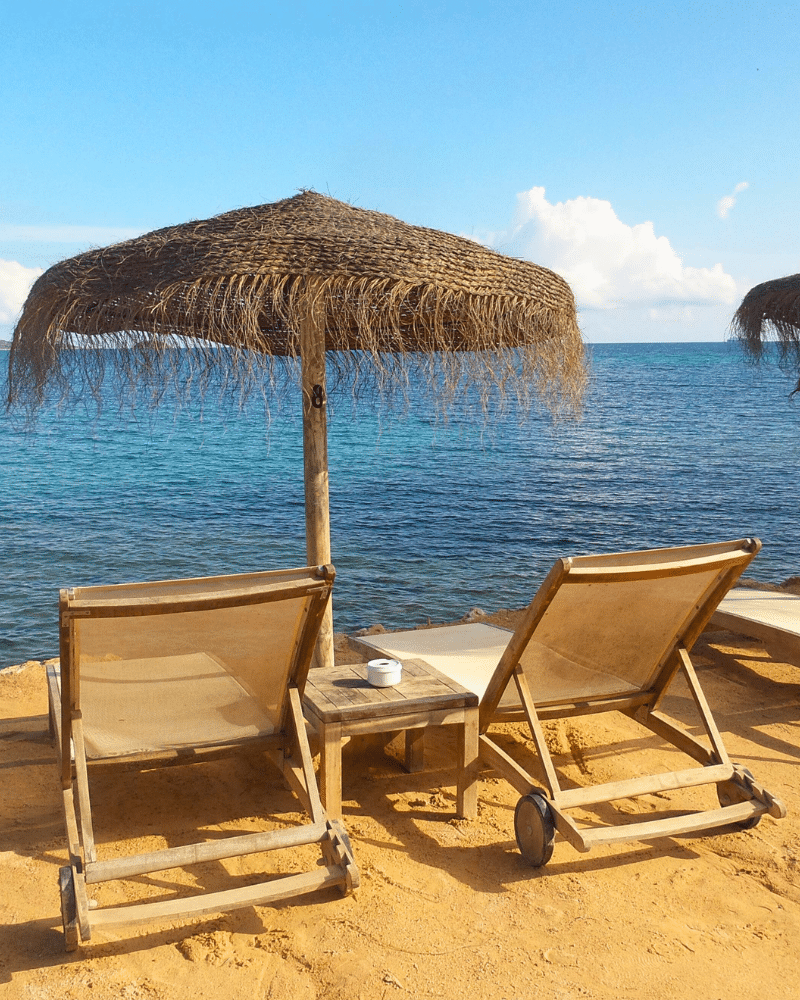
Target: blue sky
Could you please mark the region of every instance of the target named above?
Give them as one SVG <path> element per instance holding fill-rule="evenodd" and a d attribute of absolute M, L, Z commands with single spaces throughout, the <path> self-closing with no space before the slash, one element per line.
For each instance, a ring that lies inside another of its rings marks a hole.
<path fill-rule="evenodd" d="M 43 268 L 66 256 L 166 225 L 287 197 L 306 187 L 416 223 L 474 237 L 500 250 L 537 261 L 565 275 L 576 293 L 587 341 L 722 340 L 737 303 L 753 283 L 800 270 L 800 101 L 800 29 L 796 3 L 578 2 L 435 0 L 203 2 L 63 2 L 5 6 L 0 52 L 0 337 L 8 336 L 30 283 Z"/>

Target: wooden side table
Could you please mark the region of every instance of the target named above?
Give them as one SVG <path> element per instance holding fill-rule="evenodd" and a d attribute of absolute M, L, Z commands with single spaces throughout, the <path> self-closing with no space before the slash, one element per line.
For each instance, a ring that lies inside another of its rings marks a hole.
<path fill-rule="evenodd" d="M 320 737 L 321 749 L 320 792 L 330 818 L 341 818 L 342 780 L 342 739 L 349 736 L 401 730 L 406 730 L 406 770 L 415 771 L 422 768 L 424 729 L 429 726 L 458 725 L 461 729 L 457 793 L 457 814 L 471 820 L 477 817 L 478 740 L 478 697 L 419 659 L 402 660 L 402 679 L 398 685 L 388 688 L 373 687 L 368 683 L 366 662 L 315 669 L 309 672 L 303 700 L 304 714 Z"/>

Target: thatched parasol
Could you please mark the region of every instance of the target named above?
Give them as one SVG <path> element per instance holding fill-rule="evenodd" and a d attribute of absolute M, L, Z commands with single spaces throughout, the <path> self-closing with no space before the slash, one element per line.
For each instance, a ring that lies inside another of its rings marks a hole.
<path fill-rule="evenodd" d="M 214 372 L 239 392 L 259 385 L 276 372 L 276 359 L 295 365 L 300 358 L 304 428 L 307 552 L 310 565 L 330 562 L 326 416 L 326 362 L 354 384 L 370 383 L 384 390 L 407 381 L 409 368 L 422 369 L 435 393 L 451 396 L 469 386 L 496 387 L 524 399 L 536 394 L 552 409 L 577 409 L 585 382 L 583 349 L 572 291 L 563 279 L 545 268 L 498 254 L 470 240 L 406 224 L 390 216 L 360 209 L 310 191 L 292 198 L 155 231 L 129 241 L 79 255 L 53 266 L 34 283 L 16 328 L 9 360 L 9 403 L 35 408 L 54 396 L 63 403 L 90 389 L 98 402 L 111 363 L 132 396 L 149 387 L 158 401 L 166 383 L 183 390 L 190 379 L 206 385 Z M 325 662 L 333 645 L 325 638 Z M 88 344 L 105 350 L 74 350 Z"/>
<path fill-rule="evenodd" d="M 758 360 L 762 356 L 764 344 L 772 339 L 778 344 L 782 364 L 786 367 L 793 367 L 800 376 L 800 273 L 758 284 L 748 292 L 734 315 L 731 325 L 732 332 L 751 356 Z M 800 389 L 800 379 L 796 388 Z"/>

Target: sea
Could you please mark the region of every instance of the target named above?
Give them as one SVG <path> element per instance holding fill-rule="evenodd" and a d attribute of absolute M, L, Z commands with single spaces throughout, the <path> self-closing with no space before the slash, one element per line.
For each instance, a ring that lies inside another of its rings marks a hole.
<path fill-rule="evenodd" d="M 795 381 L 772 360 L 754 367 L 735 343 L 599 344 L 590 347 L 591 377 L 582 419 L 553 422 L 547 412 L 518 413 L 512 404 L 484 421 L 455 409 L 443 414 L 421 400 L 385 412 L 379 400 L 333 399 L 328 423 L 332 552 L 337 574 L 334 592 L 334 628 L 348 633 L 379 623 L 388 628 L 458 620 L 475 607 L 488 611 L 525 606 L 557 557 L 759 536 L 764 546 L 747 575 L 769 583 L 799 575 L 800 397 L 790 398 Z M 252 400 L 240 408 L 205 406 L 140 417 L 108 405 L 99 416 L 87 409 L 43 410 L 33 426 L 8 411 L 0 413 L 0 667 L 58 655 L 57 616 L 59 587 L 222 574 L 305 565 L 302 437 L 298 396 L 265 415 L 263 401 Z M 5 354 L 0 355 L 4 399 Z"/>

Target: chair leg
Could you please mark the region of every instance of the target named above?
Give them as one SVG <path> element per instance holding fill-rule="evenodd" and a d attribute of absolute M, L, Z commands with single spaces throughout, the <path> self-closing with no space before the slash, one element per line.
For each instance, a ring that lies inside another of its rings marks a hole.
<path fill-rule="evenodd" d="M 61 905 L 62 924 L 65 942 L 65 948 L 68 953 L 77 950 L 79 943 L 78 918 L 73 869 L 69 866 L 65 866 L 59 869 L 59 882 Z"/>
<path fill-rule="evenodd" d="M 323 855 L 329 863 L 343 867 L 345 872 L 345 881 L 340 887 L 341 894 L 347 896 L 360 885 L 360 874 L 354 858 L 352 847 L 349 837 L 342 823 L 338 820 L 328 820 L 328 840 L 323 842 Z"/>

